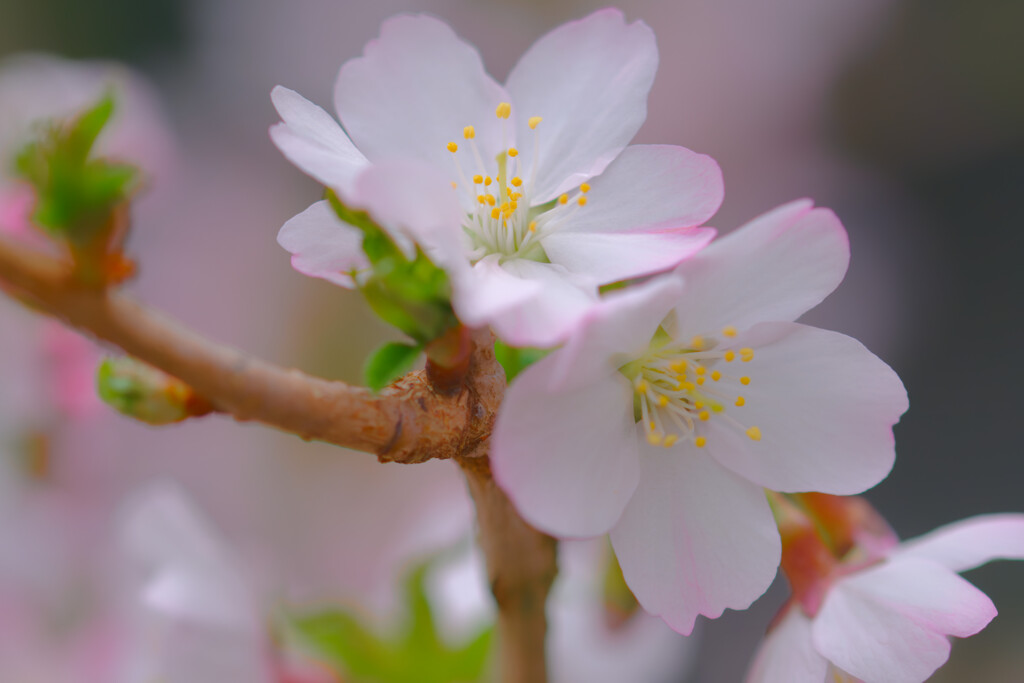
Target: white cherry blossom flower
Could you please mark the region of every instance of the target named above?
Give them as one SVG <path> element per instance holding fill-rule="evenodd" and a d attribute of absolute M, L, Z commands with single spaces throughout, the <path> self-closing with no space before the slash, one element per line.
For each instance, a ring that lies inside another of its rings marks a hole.
<path fill-rule="evenodd" d="M 846 233 L 833 213 L 800 200 L 772 211 L 713 244 L 669 275 L 609 298 L 587 315 L 564 347 L 527 369 L 510 387 L 494 431 L 492 458 L 495 477 L 531 525 L 560 537 L 587 537 L 609 532 L 626 580 L 642 606 L 681 632 L 689 633 L 698 614 L 716 617 L 727 607 L 744 609 L 769 586 L 779 565 L 781 541 L 762 489 L 858 493 L 882 480 L 894 461 L 892 426 L 908 406 L 904 388 L 894 372 L 853 338 L 791 322 L 826 297 L 840 283 L 849 261 Z"/>
<path fill-rule="evenodd" d="M 1024 559 L 1024 514 L 983 515 L 954 523 L 893 547 L 880 562 L 851 567 L 839 565 L 835 576 L 823 577 L 826 592 L 819 611 L 809 616 L 795 601 L 765 639 L 748 674 L 747 683 L 922 683 L 950 657 L 950 636 L 966 637 L 981 631 L 996 615 L 995 607 L 986 595 L 957 574 L 996 559 Z"/>
<path fill-rule="evenodd" d="M 722 200 L 721 173 L 713 160 L 680 147 L 651 145 L 626 146 L 646 118 L 646 99 L 658 63 L 652 30 L 641 22 L 626 24 L 619 10 L 606 9 L 555 29 L 528 49 L 502 87 L 485 72 L 479 54 L 442 22 L 427 16 L 398 16 L 383 23 L 380 37 L 367 45 L 363 55 L 343 65 L 336 84 L 335 105 L 345 130 L 327 113 L 294 92 L 278 86 L 271 95 L 283 121 L 270 129 L 274 142 L 294 164 L 376 218 L 394 204 L 410 204 L 413 211 L 452 206 L 459 216 L 446 228 L 444 244 L 425 243 L 452 273 L 456 314 L 469 325 L 490 324 L 510 344 L 547 346 L 562 339 L 596 298 L 599 285 L 670 269 L 703 247 L 713 237 L 713 229 L 695 228 L 714 214 Z M 349 287 L 364 261 L 358 250 L 359 235 L 336 219 L 324 204 L 317 204 L 285 225 L 278 236 L 299 271 Z M 410 159 L 425 164 L 436 188 L 428 195 L 409 196 L 400 174 L 392 179 L 384 196 L 360 190 L 360 178 L 369 165 Z M 405 240 L 410 227 L 386 224 Z"/>

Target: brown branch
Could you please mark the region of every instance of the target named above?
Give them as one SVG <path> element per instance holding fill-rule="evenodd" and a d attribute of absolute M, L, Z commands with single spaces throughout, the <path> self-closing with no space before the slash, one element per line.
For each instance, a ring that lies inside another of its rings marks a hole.
<path fill-rule="evenodd" d="M 479 542 L 486 558 L 491 589 L 498 606 L 498 622 L 500 681 L 504 683 L 547 683 L 545 650 L 546 630 L 546 600 L 557 573 L 556 554 L 556 541 L 531 527 L 518 515 L 509 499 L 493 480 L 488 458 L 459 459 L 476 507 L 479 530 Z"/>
<path fill-rule="evenodd" d="M 477 509 L 481 545 L 486 556 L 491 587 L 499 608 L 498 626 L 502 683 L 545 683 L 547 679 L 545 650 L 547 597 L 556 573 L 556 541 L 527 525 L 492 479 L 486 446 L 505 388 L 504 372 L 494 357 L 493 337 L 487 330 L 473 333 L 469 367 L 458 390 L 443 394 L 436 391 L 424 372 L 410 373 L 376 396 L 369 390 L 279 367 L 208 340 L 117 291 L 83 287 L 73 279 L 70 263 L 33 251 L 0 234 L 0 283 L 12 294 L 40 310 L 105 341 L 183 381 L 217 410 L 241 420 L 256 420 L 303 437 L 375 453 L 383 461 L 412 463 L 434 458 L 458 458 Z"/>
<path fill-rule="evenodd" d="M 381 460 L 411 463 L 473 454 L 488 437 L 504 387 L 504 375 L 490 352 L 471 364 L 464 390 L 448 397 L 436 393 L 422 372 L 412 373 L 377 395 L 366 389 L 319 378 L 261 361 L 238 350 L 212 342 L 117 291 L 83 287 L 72 278 L 69 263 L 29 249 L 6 236 L 0 235 L 0 281 L 39 310 L 109 343 L 187 383 L 216 409 L 240 420 L 255 420 L 310 439 L 377 454 Z M 488 334 L 478 340 L 483 347 L 492 341 Z"/>

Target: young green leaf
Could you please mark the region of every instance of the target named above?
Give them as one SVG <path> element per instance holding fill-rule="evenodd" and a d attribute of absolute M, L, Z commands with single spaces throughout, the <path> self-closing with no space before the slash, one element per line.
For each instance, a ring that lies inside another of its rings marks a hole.
<path fill-rule="evenodd" d="M 423 350 L 421 346 L 395 342 L 390 342 L 384 344 L 373 352 L 366 361 L 364 372 L 366 383 L 373 391 L 378 391 L 409 371 Z"/>

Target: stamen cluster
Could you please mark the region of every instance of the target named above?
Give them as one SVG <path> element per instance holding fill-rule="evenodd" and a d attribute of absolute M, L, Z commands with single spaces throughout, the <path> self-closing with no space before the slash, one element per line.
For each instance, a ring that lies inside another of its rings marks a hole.
<path fill-rule="evenodd" d="M 467 214 L 463 229 L 471 244 L 470 259 L 474 262 L 490 254 L 498 254 L 505 258 L 513 257 L 548 262 L 540 240 L 587 203 L 586 193 L 590 190 L 589 184 L 583 183 L 576 195 L 562 194 L 551 206 L 531 207 L 530 199 L 534 189 L 539 148 L 537 128 L 544 118 L 537 116 L 528 118 L 528 126 L 534 133 L 532 158 L 527 181 L 524 188 L 519 150 L 507 144 L 506 122 L 511 114 L 511 103 L 501 102 L 494 112 L 502 122 L 502 151 L 496 156 L 497 168 L 493 176 L 488 173 L 488 169 L 475 141 L 476 131 L 473 125 L 463 127 L 463 138 L 472 155 L 471 167 L 475 173 L 467 173 L 459 159 L 460 145 L 454 141 L 447 142 L 446 149 L 453 154 L 458 177 L 468 196 L 469 204 L 476 208 Z M 459 183 L 452 182 L 453 189 L 458 189 Z"/>
<path fill-rule="evenodd" d="M 699 335 L 686 342 L 674 340 L 651 349 L 644 357 L 623 367 L 624 374 L 631 378 L 634 389 L 634 414 L 643 426 L 649 444 L 669 448 L 682 441 L 702 449 L 707 443 L 707 437 L 699 433 L 698 424 L 710 421 L 713 416 L 730 424 L 754 441 L 761 440 L 761 429 L 756 426 L 745 426 L 729 408 L 742 408 L 748 399 L 739 392 L 752 381 L 747 374 L 734 374 L 728 365 L 739 359 L 742 364 L 754 360 L 754 349 L 746 347 L 738 349 L 724 348 L 725 340 L 737 337 L 735 327 L 727 326 L 721 330 L 722 340 Z"/>

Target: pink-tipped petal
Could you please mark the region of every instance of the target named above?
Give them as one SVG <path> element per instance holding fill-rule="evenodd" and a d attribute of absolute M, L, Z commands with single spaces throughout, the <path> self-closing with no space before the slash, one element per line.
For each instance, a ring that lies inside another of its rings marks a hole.
<path fill-rule="evenodd" d="M 736 339 L 735 348 L 750 347 L 754 350 L 753 360 L 716 364 L 723 373 L 751 378 L 746 387 L 732 380 L 723 416 L 713 416 L 707 423 L 707 450 L 722 464 L 764 487 L 779 491 L 817 491 L 840 495 L 856 494 L 878 483 L 890 472 L 895 456 L 892 427 L 909 406 L 905 390 L 896 373 L 855 339 L 840 334 L 794 323 L 762 323 Z M 751 440 L 744 430 L 755 426 L 760 430 L 759 441 Z M 732 405 L 737 392 L 746 399 L 742 408 Z"/>
<path fill-rule="evenodd" d="M 510 99 L 505 90 L 487 74 L 476 49 L 463 41 L 443 21 L 424 15 L 401 15 L 383 22 L 380 37 L 367 44 L 363 56 L 344 63 L 335 85 L 335 104 L 342 122 L 359 149 L 374 162 L 388 158 L 411 157 L 435 164 L 445 181 L 461 182 L 446 143 L 457 142 L 463 169 L 476 167 L 469 144 L 463 137 L 464 126 L 475 126 L 475 140 L 485 161 L 492 161 L 501 148 L 501 122 L 494 113 L 498 104 Z M 508 145 L 514 144 L 514 125 L 508 125 Z"/>
<path fill-rule="evenodd" d="M 713 159 L 676 146 L 641 145 L 628 147 L 600 176 L 592 180 L 585 206 L 567 209 L 572 212 L 556 230 L 541 240 L 551 262 L 562 264 L 571 271 L 593 277 L 604 284 L 670 269 L 706 246 L 715 234 L 711 229 L 692 229 L 712 216 L 721 204 L 723 189 L 720 169 Z"/>
<path fill-rule="evenodd" d="M 644 22 L 626 23 L 620 10 L 603 9 L 580 20 L 561 25 L 537 41 L 523 56 L 511 72 L 507 82 L 518 123 L 518 136 L 524 180 L 533 164 L 533 141 L 537 135 L 539 148 L 536 166 L 535 203 L 542 203 L 602 172 L 630 141 L 646 118 L 646 101 L 657 67 L 658 57 L 654 34 Z M 538 116 L 544 118 L 534 131 L 528 127 L 529 118 Z"/>
<path fill-rule="evenodd" d="M 634 491 L 638 476 L 637 448 L 628 382 L 621 376 L 604 377 L 574 391 L 548 392 L 548 372 L 555 361 L 549 356 L 524 371 L 508 390 L 492 438 L 491 461 L 496 481 L 508 494 L 524 519 L 541 530 L 560 537 L 589 537 L 605 533 L 615 524 Z"/>
<path fill-rule="evenodd" d="M 365 156 L 356 148 L 337 122 L 324 110 L 288 88 L 277 86 L 270 92 L 273 103 L 283 121 L 271 127 L 270 134 L 273 142 L 289 161 L 324 185 L 346 193 L 355 177 L 368 163 Z"/>
<path fill-rule="evenodd" d="M 829 662 L 815 650 L 811 635 L 811 621 L 797 608 L 790 608 L 789 612 L 766 636 L 757 652 L 744 683 L 826 683 L 826 677 L 829 667 Z"/>
<path fill-rule="evenodd" d="M 679 307 L 681 323 L 695 334 L 713 333 L 728 325 L 742 329 L 760 321 L 792 321 L 819 303 L 839 285 L 848 267 L 849 250 L 846 232 L 836 216 L 828 209 L 812 209 L 810 201 L 804 200 L 784 205 L 719 239 L 681 265 L 679 269 L 687 283 L 687 292 Z"/>
<path fill-rule="evenodd" d="M 285 223 L 278 233 L 277 242 L 292 255 L 291 265 L 298 271 L 306 275 L 323 279 L 347 288 L 354 288 L 353 273 L 368 268 L 369 264 L 361 248 L 362 236 L 359 230 L 340 221 L 327 201 L 318 201 Z"/>
<path fill-rule="evenodd" d="M 995 608 L 986 595 L 950 570 L 932 562 L 907 558 L 886 563 L 843 579 L 833 586 L 812 626 L 813 639 L 819 652 L 842 669 L 863 680 L 884 683 L 922 683 L 948 659 L 950 648 L 949 635 L 964 637 L 980 631 L 996 614 Z"/>
<path fill-rule="evenodd" d="M 910 557 L 934 561 L 956 572 L 966 571 L 998 559 L 1024 559 L 1024 514 L 993 514 L 974 517 L 943 526 L 929 533 L 903 543 L 896 550 L 893 556 Z"/>
<path fill-rule="evenodd" d="M 593 234 L 557 232 L 544 239 L 544 247 L 551 261 L 564 267 L 571 272 L 590 277 L 602 285 L 669 270 L 705 247 L 714 238 L 715 230 L 703 228 L 681 228 L 683 229 L 650 231 L 640 230 L 627 233 L 601 233 Z"/>
<path fill-rule="evenodd" d="M 641 476 L 636 492 L 610 536 L 627 583 L 645 610 L 662 618 L 671 627 L 684 635 L 691 632 L 698 614 L 716 618 L 727 608 L 745 609 L 769 587 L 780 562 L 781 542 L 763 490 L 722 467 L 705 454 L 689 453 L 677 448 L 653 447 L 643 444 L 640 452 Z"/>

